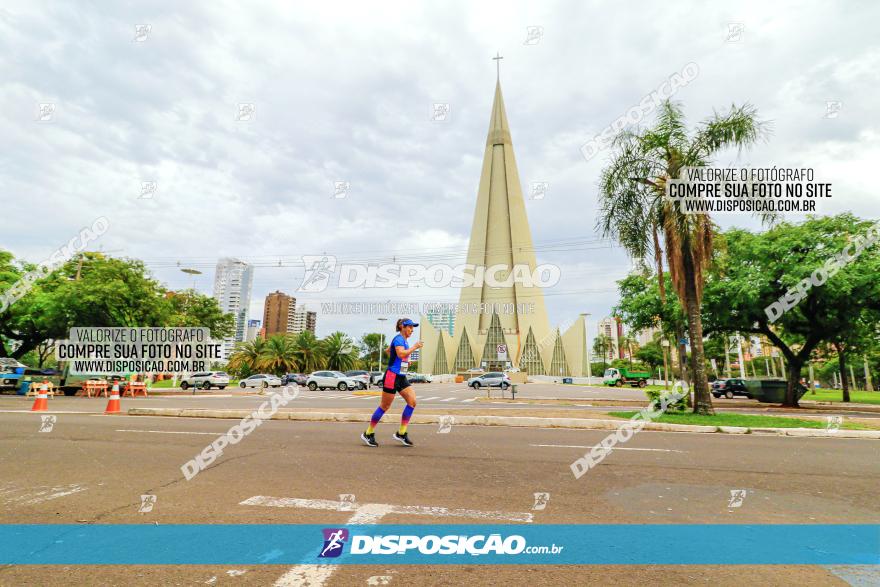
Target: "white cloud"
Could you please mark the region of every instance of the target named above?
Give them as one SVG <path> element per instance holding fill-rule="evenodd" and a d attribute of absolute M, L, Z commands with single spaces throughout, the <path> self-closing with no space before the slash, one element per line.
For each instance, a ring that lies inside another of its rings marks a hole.
<path fill-rule="evenodd" d="M 866 3 L 840 10 L 828 4 L 748 2 L 713 6 L 697 2 L 634 6 L 571 2 L 539 4 L 519 2 L 370 5 L 357 2 L 212 4 L 201 7 L 169 3 L 92 8 L 18 2 L 0 12 L 1 132 L 7 145 L 0 171 L 6 221 L 0 246 L 37 261 L 99 215 L 113 222 L 101 245 L 144 260 L 173 288 L 190 284 L 175 262 L 203 269 L 198 287 L 210 292 L 215 258 L 225 254 L 258 261 L 252 315 L 259 318 L 262 296 L 276 289 L 295 292 L 302 270 L 287 266 L 302 255 L 325 251 L 342 257 L 383 258 L 399 253 L 467 248 L 494 85 L 496 49 L 503 53 L 501 76 L 524 193 L 533 180 L 550 183 L 546 199 L 526 201 L 535 243 L 595 237 L 596 183 L 605 153 L 586 163 L 577 148 L 690 60 L 700 64 L 700 77 L 677 94 L 693 124 L 733 102 L 751 101 L 776 128 L 770 142 L 739 158 L 755 165 L 809 165 L 826 175 L 836 186 L 830 209 L 876 217 L 880 199 L 868 181 L 878 154 L 878 50 L 871 45 L 879 9 Z M 630 264 L 620 249 L 550 248 L 538 251 L 538 261 L 560 264 L 565 270 L 555 292 L 586 291 L 546 298 L 552 323 L 584 311 L 603 317 L 615 302 L 614 281 Z M 375 325 L 374 317 L 346 321 L 319 317 L 319 332 L 340 328 L 356 334 Z M 42 101 L 56 103 L 56 120 L 45 125 L 34 121 L 35 106 Z M 449 121 L 433 123 L 428 115 L 434 102 L 450 103 Z M 254 103 L 257 119 L 247 123 L 234 120 L 238 103 Z M 725 43 L 728 22 L 744 23 L 742 42 Z M 840 100 L 844 106 L 838 119 L 824 119 L 825 100 Z M 527 26 L 543 26 L 541 42 L 524 46 Z M 141 181 L 158 182 L 154 199 L 139 199 Z M 332 198 L 333 181 L 351 182 L 346 199 Z M 133 42 L 135 23 L 153 26 L 145 42 Z M 727 163 L 737 155 L 724 153 L 718 160 Z"/>

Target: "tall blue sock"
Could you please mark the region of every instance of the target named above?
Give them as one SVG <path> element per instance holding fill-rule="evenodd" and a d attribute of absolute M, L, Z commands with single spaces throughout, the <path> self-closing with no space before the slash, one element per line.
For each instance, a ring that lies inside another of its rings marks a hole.
<path fill-rule="evenodd" d="M 375 411 L 371 418 L 369 426 L 367 429 L 366 433 L 369 434 L 373 433 L 376 426 L 379 422 L 383 416 L 385 412 L 380 405 Z"/>
<path fill-rule="evenodd" d="M 402 413 L 399 434 L 402 435 L 406 433 L 408 424 L 410 420 L 412 414 L 415 408 L 407 404 L 404 409 Z"/>

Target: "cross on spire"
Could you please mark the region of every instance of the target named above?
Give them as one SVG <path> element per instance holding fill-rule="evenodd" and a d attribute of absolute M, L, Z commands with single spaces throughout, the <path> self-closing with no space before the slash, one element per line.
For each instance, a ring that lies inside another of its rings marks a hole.
<path fill-rule="evenodd" d="M 496 61 L 496 69 L 497 81 L 500 82 L 500 60 L 504 58 L 500 54 L 500 52 L 496 52 L 496 56 L 492 58 L 492 59 Z"/>

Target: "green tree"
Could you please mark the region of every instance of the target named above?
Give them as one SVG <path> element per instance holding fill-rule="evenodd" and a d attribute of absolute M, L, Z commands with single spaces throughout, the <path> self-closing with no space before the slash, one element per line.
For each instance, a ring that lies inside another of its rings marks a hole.
<path fill-rule="evenodd" d="M 635 358 L 640 361 L 650 366 L 652 374 L 656 372 L 657 368 L 663 364 L 663 352 L 659 341 L 655 340 L 641 346 L 638 349 L 635 353 Z"/>
<path fill-rule="evenodd" d="M 137 260 L 108 258 L 98 253 L 85 253 L 66 263 L 43 278 L 36 280 L 27 294 L 7 308 L 0 316 L 0 334 L 4 341 L 18 341 L 18 346 L 12 352 L 4 345 L 3 355 L 19 358 L 47 340 L 69 338 L 69 328 L 79 326 L 101 327 L 122 326 L 164 326 L 170 315 L 170 305 L 164 296 L 165 290 L 159 282 L 150 277 L 142 262 Z"/>
<path fill-rule="evenodd" d="M 234 332 L 234 317 L 232 313 L 223 313 L 216 299 L 191 289 L 177 292 L 170 292 L 165 296 L 169 306 L 169 315 L 164 321 L 163 326 L 198 326 L 210 328 L 212 339 L 219 340 L 232 336 Z"/>
<path fill-rule="evenodd" d="M 613 236 L 635 258 L 644 258 L 653 253 L 661 289 L 664 282 L 662 265 L 664 253 L 674 289 L 685 310 L 691 347 L 691 368 L 694 387 L 694 413 L 714 414 L 704 363 L 701 305 L 705 271 L 713 253 L 713 223 L 707 214 L 685 214 L 664 198 L 667 181 L 679 178 L 682 167 L 706 167 L 718 151 L 734 146 L 741 148 L 750 146 L 765 136 L 765 126 L 757 120 L 755 109 L 748 105 L 731 107 L 729 113 L 713 115 L 689 135 L 681 107 L 668 100 L 662 105 L 655 125 L 649 129 L 622 132 L 615 138 L 613 160 L 602 172 L 599 191 L 600 211 L 597 224 L 605 236 Z"/>
<path fill-rule="evenodd" d="M 286 373 L 293 371 L 297 365 L 296 350 L 296 345 L 294 337 L 286 334 L 277 334 L 268 338 L 258 357 L 257 364 L 260 370 L 264 370 L 275 375 L 280 376 Z"/>
<path fill-rule="evenodd" d="M 20 358 L 48 341 L 68 338 L 71 327 L 119 327 L 203 326 L 211 328 L 213 338 L 220 339 L 232 333 L 232 316 L 222 313 L 215 299 L 191 291 L 168 294 L 162 284 L 152 278 L 140 260 L 108 258 L 101 253 L 87 252 L 79 255 L 34 282 L 27 293 L 0 313 L 0 352 L 5 356 Z M 34 265 L 14 264 L 9 252 L 0 252 L 0 288 L 8 289 L 21 274 L 35 269 Z"/>
<path fill-rule="evenodd" d="M 635 337 L 631 334 L 625 334 L 618 340 L 619 348 L 624 351 L 629 361 L 630 366 L 632 366 L 633 354 L 633 349 L 638 347 L 638 342 Z"/>
<path fill-rule="evenodd" d="M 787 366 L 787 389 L 784 405 L 797 408 L 796 388 L 806 363 L 821 344 L 845 339 L 847 334 L 863 328 L 862 324 L 871 324 L 876 331 L 880 309 L 880 254 L 876 245 L 864 249 L 859 257 L 843 263 L 838 256 L 865 242 L 864 237 L 874 225 L 848 213 L 827 217 L 812 217 L 800 224 L 782 223 L 765 232 L 757 233 L 736 229 L 724 233 L 725 248 L 718 254 L 707 284 L 703 310 L 708 332 L 731 333 L 739 332 L 765 335 L 782 353 Z M 821 285 L 811 285 L 810 278 L 813 273 L 835 267 L 840 268 Z M 780 299 L 791 302 L 789 310 L 781 311 Z"/>
<path fill-rule="evenodd" d="M 382 335 L 379 333 L 367 333 L 360 338 L 360 346 L 366 359 L 367 366 L 367 370 L 373 370 L 374 366 L 381 371 L 381 355 Z"/>
<path fill-rule="evenodd" d="M 246 376 L 260 371 L 260 361 L 266 347 L 266 340 L 261 337 L 258 337 L 252 341 L 240 342 L 235 345 L 233 352 L 230 356 L 227 365 L 227 369 L 241 376 Z"/>
<path fill-rule="evenodd" d="M 357 350 L 349 336 L 341 332 L 334 332 L 321 340 L 321 347 L 327 369 L 341 371 L 351 370 L 355 364 L 357 359 Z"/>
<path fill-rule="evenodd" d="M 614 353 L 616 349 L 614 340 L 606 334 L 600 334 L 593 340 L 593 349 L 602 356 L 602 370 L 604 371 L 607 365 L 607 357 L 609 353 Z"/>
<path fill-rule="evenodd" d="M 324 362 L 323 347 L 311 331 L 306 330 L 297 334 L 294 340 L 294 354 L 296 361 L 296 368 L 298 372 L 305 373 L 311 373 L 322 368 Z"/>

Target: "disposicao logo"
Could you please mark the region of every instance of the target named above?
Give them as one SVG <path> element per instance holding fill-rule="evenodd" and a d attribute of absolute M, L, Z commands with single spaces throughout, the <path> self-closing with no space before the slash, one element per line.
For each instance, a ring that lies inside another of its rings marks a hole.
<path fill-rule="evenodd" d="M 324 539 L 323 546 L 318 558 L 332 558 L 339 557 L 343 551 L 343 547 L 349 536 L 349 530 L 342 528 L 326 528 L 322 530 Z"/>

